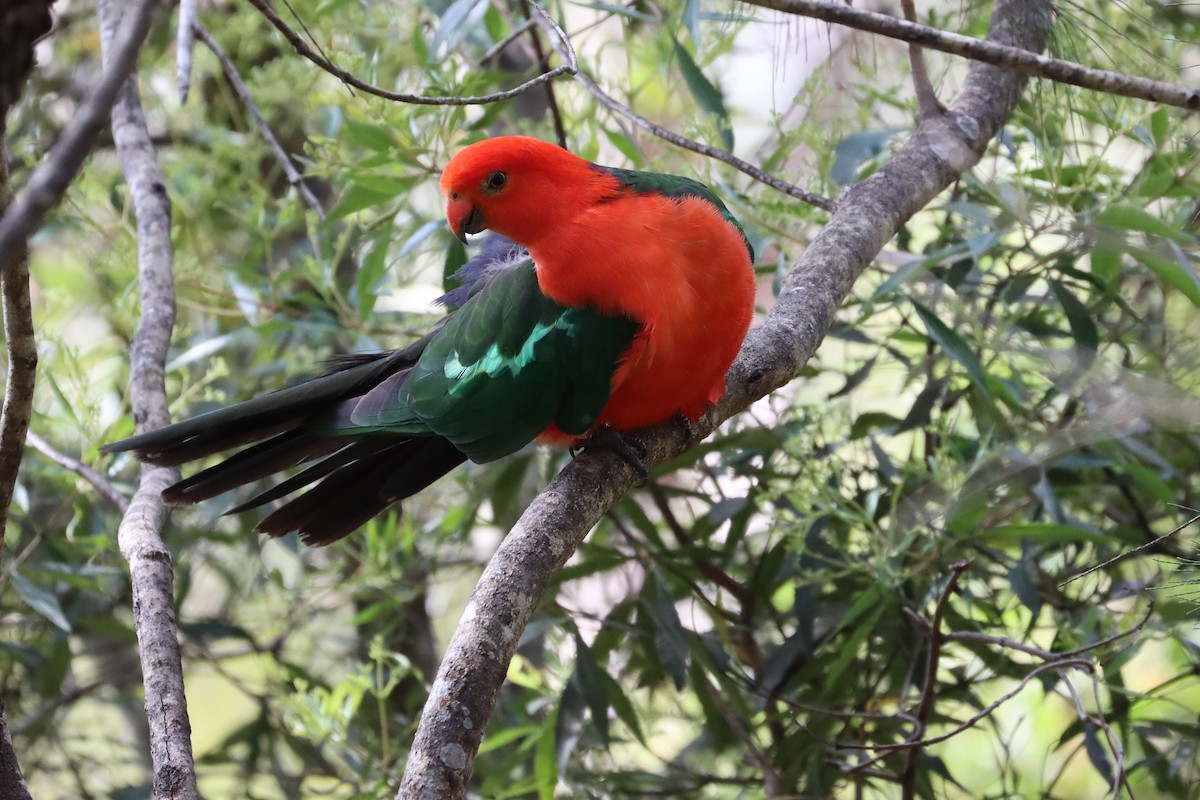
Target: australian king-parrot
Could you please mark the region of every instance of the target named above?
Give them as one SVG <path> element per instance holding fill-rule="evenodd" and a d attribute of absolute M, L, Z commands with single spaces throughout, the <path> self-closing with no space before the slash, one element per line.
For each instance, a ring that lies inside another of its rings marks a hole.
<path fill-rule="evenodd" d="M 597 166 L 550 143 L 508 135 L 470 144 L 449 161 L 440 180 L 449 224 L 456 237 L 491 230 L 483 252 L 459 271 L 464 284 L 442 300 L 455 309 L 422 338 L 397 351 L 342 357 L 326 374 L 259 397 L 107 445 L 104 451 L 132 451 L 145 463 L 178 465 L 243 445 L 250 446 L 172 486 L 162 494 L 172 504 L 194 503 L 297 466 L 303 468 L 228 513 L 250 509 L 306 489 L 263 518 L 256 529 L 276 537 L 295 530 L 307 544 L 322 545 L 340 539 L 397 501 L 415 494 L 467 459 L 483 463 L 511 454 L 532 441 L 574 446 L 603 428 L 625 433 L 681 415 L 692 422 L 725 392 L 725 375 L 750 325 L 754 302 L 753 253 L 741 226 L 711 189 L 689 178 Z"/>

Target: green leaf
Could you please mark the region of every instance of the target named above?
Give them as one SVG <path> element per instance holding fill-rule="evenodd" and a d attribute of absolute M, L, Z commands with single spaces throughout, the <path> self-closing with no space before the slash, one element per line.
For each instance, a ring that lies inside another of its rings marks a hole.
<path fill-rule="evenodd" d="M 686 49 L 677 40 L 673 39 L 675 56 L 678 60 L 680 71 L 691 93 L 702 110 L 715 120 L 723 146 L 727 150 L 732 150 L 734 144 L 733 133 L 728 114 L 720 90 L 708 80 Z"/>
<path fill-rule="evenodd" d="M 821 697 L 826 697 L 839 686 L 840 679 L 853 661 L 857 659 L 861 646 L 872 634 L 884 610 L 883 606 L 876 604 L 874 608 L 850 633 L 840 644 L 835 656 L 823 673 L 824 689 Z"/>
<path fill-rule="evenodd" d="M 563 705 L 560 701 L 559 707 L 552 711 L 538 743 L 534 758 L 534 770 L 539 800 L 553 800 L 558 774 L 556 755 L 556 749 L 558 742 L 558 725 Z M 573 684 L 569 683 L 566 691 L 578 693 Z"/>
<path fill-rule="evenodd" d="M 485 738 L 478 750 L 478 755 L 482 756 L 487 753 L 500 748 L 519 739 L 535 737 L 541 730 L 540 726 L 530 725 L 507 727 Z"/>
<path fill-rule="evenodd" d="M 1131 248 L 1130 252 L 1133 257 L 1152 271 L 1166 284 L 1180 291 L 1195 307 L 1200 307 L 1200 279 L 1190 265 L 1185 262 L 1181 263 L 1178 259 L 1170 258 L 1142 248 Z"/>
<path fill-rule="evenodd" d="M 394 199 L 394 194 L 377 192 L 357 184 L 352 184 L 335 208 L 330 211 L 326 221 L 330 222 L 342 219 L 352 214 L 372 206 L 388 202 Z"/>
<path fill-rule="evenodd" d="M 622 133 L 605 128 L 603 132 L 610 143 L 628 159 L 632 164 L 637 165 L 643 163 L 644 158 L 634 142 Z"/>
<path fill-rule="evenodd" d="M 942 348 L 944 352 L 962 365 L 971 379 L 985 394 L 991 396 L 986 374 L 981 363 L 962 337 L 943 323 L 927 308 L 914 300 L 912 302 L 915 310 L 925 326 L 929 337 Z"/>
<path fill-rule="evenodd" d="M 395 148 L 395 142 L 390 133 L 385 129 L 376 125 L 359 122 L 347 116 L 344 121 L 347 139 L 360 146 L 373 151 L 386 154 Z"/>
<path fill-rule="evenodd" d="M 443 12 L 437 26 L 430 51 L 431 58 L 443 58 L 449 52 L 454 50 L 470 33 L 473 28 L 482 21 L 489 4 L 484 0 L 454 0 Z"/>
<path fill-rule="evenodd" d="M 686 682 L 686 676 L 690 656 L 684 631 L 673 599 L 656 572 L 651 572 L 649 579 L 649 602 L 647 606 L 655 627 L 654 639 L 656 651 L 664 668 L 672 677 L 677 689 L 682 690 Z"/>
<path fill-rule="evenodd" d="M 381 228 L 374 243 L 363 260 L 355 277 L 355 289 L 360 320 L 366 321 L 372 313 L 376 303 L 378 286 L 388 268 L 387 255 L 390 243 L 390 237 L 393 227 L 389 219 Z"/>
<path fill-rule="evenodd" d="M 974 538 L 981 543 L 992 544 L 1018 544 L 1023 540 L 1028 539 L 1046 543 L 1079 542 L 1111 543 L 1112 537 L 1102 533 L 1068 524 L 1034 522 L 1030 523 L 1002 525 L 981 531 Z"/>
<path fill-rule="evenodd" d="M 1109 751 L 1107 742 L 1101 740 L 1101 735 L 1096 725 L 1087 722 L 1084 727 L 1084 746 L 1089 759 L 1097 771 L 1106 783 L 1111 784 L 1113 780 L 1114 769 L 1109 757 Z"/>
<path fill-rule="evenodd" d="M 575 678 L 581 693 L 591 713 L 592 721 L 603 745 L 607 748 L 610 743 L 608 717 L 608 692 L 607 675 L 595 660 L 594 655 L 577 632 L 575 638 L 576 655 Z"/>
<path fill-rule="evenodd" d="M 1150 121 L 1150 128 L 1155 144 L 1158 148 L 1162 148 L 1166 142 L 1170 129 L 1170 122 L 1168 109 L 1164 107 L 1158 109 L 1151 114 Z"/>
<path fill-rule="evenodd" d="M 66 617 L 56 596 L 50 592 L 34 584 L 22 575 L 15 572 L 12 576 L 12 585 L 22 599 L 35 611 L 44 617 L 61 630 L 67 633 L 72 633 L 72 626 Z"/>
<path fill-rule="evenodd" d="M 702 42 L 700 28 L 700 0 L 686 0 L 685 6 L 682 14 L 684 25 L 688 30 L 694 46 L 699 50 Z"/>
<path fill-rule="evenodd" d="M 1110 241 L 1117 237 L 1102 237 L 1096 243 L 1090 254 L 1091 272 L 1111 287 L 1120 275 L 1121 260 L 1124 250 L 1120 242 Z"/>
<path fill-rule="evenodd" d="M 882 154 L 887 144 L 902 129 L 894 128 L 868 131 L 851 134 L 840 140 L 834 149 L 834 160 L 829 177 L 839 186 L 843 187 L 855 182 L 862 164 Z"/>
<path fill-rule="evenodd" d="M 1064 285 L 1058 281 L 1050 281 L 1051 288 L 1063 309 L 1077 344 L 1093 352 L 1099 346 L 1099 336 L 1094 322 L 1085 305 Z"/>
<path fill-rule="evenodd" d="M 601 2 L 589 2 L 587 3 L 577 3 L 581 7 L 601 11 L 605 13 L 628 18 L 636 21 L 647 22 L 655 21 L 659 18 L 651 14 L 626 6 Z"/>
<path fill-rule="evenodd" d="M 1186 234 L 1178 228 L 1136 206 L 1128 204 L 1113 204 L 1095 217 L 1096 224 L 1119 229 L 1159 235 L 1174 239 L 1188 240 Z"/>

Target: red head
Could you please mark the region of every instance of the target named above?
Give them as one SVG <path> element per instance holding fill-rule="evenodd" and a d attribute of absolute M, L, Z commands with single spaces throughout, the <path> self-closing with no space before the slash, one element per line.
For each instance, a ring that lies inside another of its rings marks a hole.
<path fill-rule="evenodd" d="M 441 177 L 441 189 L 447 200 L 447 219 L 454 234 L 459 237 L 489 229 L 502 234 L 526 246 L 535 246 L 538 237 L 592 204 L 598 193 L 611 192 L 616 181 L 595 166 L 557 146 L 528 137 L 505 136 L 485 140 L 466 147 L 450 160 Z"/>

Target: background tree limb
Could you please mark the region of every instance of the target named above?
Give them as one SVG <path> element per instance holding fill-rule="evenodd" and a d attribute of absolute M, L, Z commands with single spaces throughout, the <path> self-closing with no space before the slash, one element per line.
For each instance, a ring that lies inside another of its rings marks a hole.
<path fill-rule="evenodd" d="M 1200 110 L 1200 89 L 1089 67 L 1027 51 L 992 40 L 981 40 L 827 0 L 741 0 L 748 4 L 838 24 L 981 62 L 1008 68 L 1026 75 L 1116 95 L 1148 100 L 1194 111 Z"/>
<path fill-rule="evenodd" d="M 1013 110 L 1026 81 L 1024 76 L 985 63 L 974 63 L 961 91 L 943 116 L 923 120 L 914 134 L 873 176 L 847 190 L 829 222 L 787 276 L 777 304 L 762 325 L 752 331 L 729 374 L 726 397 L 696 425 L 695 435 L 706 436 L 723 420 L 791 380 L 819 346 L 853 284 L 899 227 L 974 164 Z M 461 618 L 430 692 L 397 796 L 401 800 L 464 798 L 478 747 L 519 638 L 552 578 L 606 510 L 634 484 L 634 471 L 612 452 L 589 451 L 562 471 L 526 510 L 488 564 Z M 991 21 L 989 40 L 1038 53 L 1044 48 L 1051 24 L 1051 5 L 1045 0 L 999 0 Z M 668 424 L 648 432 L 646 443 L 651 464 L 681 452 L 692 442 L 683 442 L 677 425 Z"/>
<path fill-rule="evenodd" d="M 150 736 L 154 797 L 187 800 L 198 796 L 174 607 L 174 575 L 171 555 L 160 537 L 168 516 L 160 492 L 178 479 L 178 470 L 143 464 L 138 488 L 123 516 L 118 533 L 119 549 L 129 565 L 133 597 L 134 623 L 138 639 Z M 170 421 L 165 389 L 164 374 L 175 316 L 170 200 L 141 106 L 136 78 L 131 76 L 121 87 L 112 110 L 112 133 L 132 197 L 137 226 L 138 266 L 142 314 L 131 346 L 130 396 L 138 430 L 160 427 Z M 116 31 L 122 15 L 108 0 L 97 0 L 105 59 L 121 56 Z"/>
<path fill-rule="evenodd" d="M 63 130 L 57 142 L 0 219 L 0 273 L 11 269 L 19 260 L 21 245 L 34 231 L 48 212 L 57 205 L 89 154 L 111 108 L 117 93 L 132 71 L 160 0 L 143 0 L 126 17 L 126 23 L 111 45 L 107 68 Z"/>
<path fill-rule="evenodd" d="M 0 272 L 4 330 L 7 352 L 7 370 L 3 407 L 0 411 L 0 557 L 3 553 L 9 506 L 13 497 L 31 415 L 37 360 L 29 290 L 29 267 L 25 236 L 19 236 L 9 247 L 14 264 L 11 270 Z M 34 0 L 7 6 L 0 15 L 0 215 L 6 213 L 11 195 L 6 136 L 8 110 L 22 95 L 26 78 L 34 62 L 34 44 L 51 28 L 50 3 L 45 0 Z M 12 740 L 4 700 L 0 696 L 0 797 L 16 800 L 29 800 L 30 796 Z"/>

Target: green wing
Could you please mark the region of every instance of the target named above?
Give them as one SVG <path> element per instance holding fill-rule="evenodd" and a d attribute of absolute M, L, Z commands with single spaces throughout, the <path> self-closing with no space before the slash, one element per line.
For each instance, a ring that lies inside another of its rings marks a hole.
<path fill-rule="evenodd" d="M 674 198 L 694 197 L 702 199 L 713 205 L 727 221 L 734 225 L 741 234 L 750 255 L 751 262 L 754 262 L 754 252 L 741 223 L 728 209 L 720 198 L 707 186 L 693 179 L 680 176 L 607 167 L 597 166 L 597 168 L 607 172 L 636 193 L 645 194 L 657 194 Z"/>
<path fill-rule="evenodd" d="M 359 400 L 349 417 L 357 433 L 371 430 L 444 436 L 475 462 L 488 462 L 521 448 L 553 423 L 568 434 L 584 434 L 595 422 L 610 396 L 612 375 L 641 326 L 631 318 L 603 316 L 592 309 L 560 306 L 540 293 L 532 260 L 497 274 L 452 316 L 429 342 L 410 374 L 380 385 Z"/>

